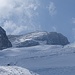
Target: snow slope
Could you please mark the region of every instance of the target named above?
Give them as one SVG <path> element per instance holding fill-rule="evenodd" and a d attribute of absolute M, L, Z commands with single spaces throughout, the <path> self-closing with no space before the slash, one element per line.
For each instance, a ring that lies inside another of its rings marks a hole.
<path fill-rule="evenodd" d="M 73 67 L 57 67 L 53 68 L 55 67 L 52 68 L 40 69 L 35 72 L 37 72 L 41 74 L 42 75 L 75 75 L 75 66 Z"/>
<path fill-rule="evenodd" d="M 32 32 L 34 33 L 30 33 L 25 35 L 16 36 L 10 35 L 8 36 L 9 40 L 13 43 L 12 44 L 14 47 L 18 44 L 22 42 L 28 41 L 29 40 L 33 40 L 38 37 L 41 37 L 47 35 L 47 32 Z M 42 42 L 44 42 L 43 40 Z"/>
<path fill-rule="evenodd" d="M 40 75 L 74 75 L 75 73 L 75 59 L 74 61 L 75 57 L 75 47 L 70 46 L 70 44 L 68 47 L 68 45 L 64 47 L 59 45 L 54 45 L 56 46 L 52 45 L 40 45 L 38 46 L 31 47 L 15 48 L 11 48 L 5 49 L 1 51 L 0 52 L 0 65 L 3 66 L 8 66 L 6 65 L 14 66 L 18 66 L 29 69 L 30 70 L 34 72 L 39 74 Z"/>
<path fill-rule="evenodd" d="M 27 69 L 15 66 L 0 66 L 0 75 L 39 75 L 37 74 L 36 74 L 32 72 L 31 72 L 28 70 Z"/>

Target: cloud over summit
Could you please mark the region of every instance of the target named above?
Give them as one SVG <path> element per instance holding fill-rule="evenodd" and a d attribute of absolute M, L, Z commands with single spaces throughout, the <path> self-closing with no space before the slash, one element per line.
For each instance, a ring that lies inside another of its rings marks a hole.
<path fill-rule="evenodd" d="M 35 18 L 35 16 L 36 18 L 38 13 L 37 10 L 40 4 L 39 5 L 39 1 L 35 0 L 0 0 L 0 25 L 6 30 L 8 34 L 19 34 L 28 32 L 33 31 L 37 30 L 35 29 L 39 30 L 40 28 L 41 27 L 34 22 Z"/>

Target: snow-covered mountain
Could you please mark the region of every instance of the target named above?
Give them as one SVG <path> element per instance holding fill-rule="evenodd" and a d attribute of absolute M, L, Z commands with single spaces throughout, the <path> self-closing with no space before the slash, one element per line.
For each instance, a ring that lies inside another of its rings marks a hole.
<path fill-rule="evenodd" d="M 19 35 L 21 36 L 18 35 L 14 36 L 16 35 L 12 36 L 14 35 L 9 35 L 8 37 L 11 42 L 13 46 L 20 47 L 27 47 L 39 45 L 43 45 L 41 44 L 48 45 L 46 44 L 51 45 L 64 45 L 69 44 L 69 42 L 67 38 L 63 35 L 59 33 L 55 32 L 48 32 L 50 33 L 46 32 L 32 32 L 34 33 L 30 33 L 26 35 Z"/>
<path fill-rule="evenodd" d="M 42 75 L 74 75 L 75 73 L 75 45 L 73 44 L 69 44 L 69 42 L 67 38 L 63 35 L 59 33 L 53 32 L 47 33 L 49 32 L 35 32 L 25 35 L 9 35 L 8 37 L 11 42 L 13 46 L 12 48 L 8 48 L 3 50 L 0 50 L 0 75 L 39 75 L 37 74 Z M 25 69 L 26 68 L 28 69 Z"/>
<path fill-rule="evenodd" d="M 0 66 L 0 75 L 38 75 L 38 74 L 31 72 L 28 70 L 27 69 L 15 66 Z"/>

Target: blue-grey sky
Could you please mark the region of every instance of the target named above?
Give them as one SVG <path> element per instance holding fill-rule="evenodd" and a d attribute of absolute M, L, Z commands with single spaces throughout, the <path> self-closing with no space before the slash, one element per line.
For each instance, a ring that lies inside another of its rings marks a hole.
<path fill-rule="evenodd" d="M 68 38 L 70 41 L 71 42 L 75 41 L 75 0 L 0 0 L 0 26 L 2 26 L 7 32 L 7 34 L 24 34 L 29 32 L 38 31 L 36 30 L 41 31 L 49 31 L 47 32 L 55 31 L 61 33 L 67 37 L 68 37 Z"/>

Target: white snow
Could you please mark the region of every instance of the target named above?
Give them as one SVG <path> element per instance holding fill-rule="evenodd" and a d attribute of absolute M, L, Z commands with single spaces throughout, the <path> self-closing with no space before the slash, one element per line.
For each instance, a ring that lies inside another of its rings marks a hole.
<path fill-rule="evenodd" d="M 27 69 L 15 66 L 0 66 L 0 75 L 38 75 L 38 74 L 33 73 L 28 70 Z"/>
<path fill-rule="evenodd" d="M 47 32 L 35 32 L 33 33 L 32 33 L 22 36 L 18 38 L 19 42 L 23 42 L 27 40 L 30 40 L 36 37 L 41 37 L 39 36 L 47 35 Z"/>
<path fill-rule="evenodd" d="M 14 40 L 10 40 L 12 43 L 13 47 L 16 47 L 17 44 L 23 42 L 27 41 L 28 40 L 34 40 L 34 38 L 44 36 L 42 35 L 47 35 L 49 33 L 45 32 L 32 32 L 34 33 L 30 33 L 26 35 L 18 36 L 20 37 L 15 37 Z M 42 42 L 44 41 L 37 41 L 41 44 L 45 44 L 46 42 L 47 41 Z"/>
<path fill-rule="evenodd" d="M 63 47 L 64 46 L 57 45 L 53 46 L 55 45 L 41 45 L 37 46 L 30 47 L 16 48 L 11 48 L 5 49 L 1 51 L 0 52 L 0 65 L 3 66 L 7 66 L 9 64 L 11 66 L 19 66 L 24 68 L 28 68 L 27 69 L 37 73 L 40 75 L 74 75 L 75 73 L 75 59 L 74 61 L 75 57 L 75 47 L 69 46 L 71 45 L 67 46 Z M 5 75 L 4 73 L 3 75 Z"/>
<path fill-rule="evenodd" d="M 75 42 L 70 44 L 69 44 L 64 47 L 75 47 Z"/>

